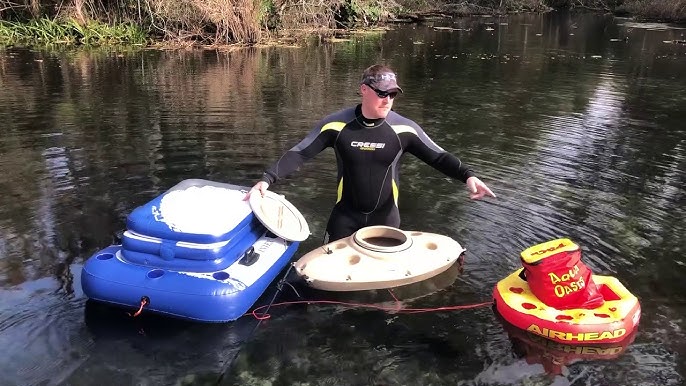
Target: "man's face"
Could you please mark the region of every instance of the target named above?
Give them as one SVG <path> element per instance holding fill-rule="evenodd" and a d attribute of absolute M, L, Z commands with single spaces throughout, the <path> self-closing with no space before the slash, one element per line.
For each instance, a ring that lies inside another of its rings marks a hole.
<path fill-rule="evenodd" d="M 362 101 L 363 113 L 366 118 L 373 119 L 385 118 L 391 110 L 395 96 L 399 93 L 395 90 L 390 90 L 387 92 L 377 90 L 372 86 L 363 83 L 360 87 L 360 92 L 362 96 Z"/>

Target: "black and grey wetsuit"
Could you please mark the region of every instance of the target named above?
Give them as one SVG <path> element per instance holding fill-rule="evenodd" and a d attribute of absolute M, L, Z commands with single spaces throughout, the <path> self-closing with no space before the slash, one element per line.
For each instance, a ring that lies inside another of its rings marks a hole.
<path fill-rule="evenodd" d="M 331 241 L 346 237 L 363 227 L 373 225 L 384 225 L 399 227 L 400 219 L 398 208 L 399 160 L 406 151 L 448 176 L 465 182 L 474 173 L 454 156 L 446 152 L 432 141 L 418 124 L 392 111 L 385 119 L 371 120 L 364 118 L 359 105 L 328 115 L 298 144 L 287 152 L 264 173 L 263 180 L 271 184 L 293 172 L 307 160 L 329 147 L 335 150 L 338 168 L 338 196 L 327 226 L 327 232 Z"/>

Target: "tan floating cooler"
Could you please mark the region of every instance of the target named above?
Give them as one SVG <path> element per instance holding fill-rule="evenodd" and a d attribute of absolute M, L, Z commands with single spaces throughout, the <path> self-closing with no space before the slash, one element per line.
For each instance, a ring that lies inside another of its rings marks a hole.
<path fill-rule="evenodd" d="M 331 291 L 355 291 L 396 287 L 421 281 L 430 278 L 443 272 L 456 262 L 464 250 L 459 243 L 449 237 L 437 234 L 414 231 L 406 231 L 386 226 L 371 226 L 359 230 L 351 236 L 325 245 L 306 254 L 295 263 L 296 272 L 313 288 Z"/>

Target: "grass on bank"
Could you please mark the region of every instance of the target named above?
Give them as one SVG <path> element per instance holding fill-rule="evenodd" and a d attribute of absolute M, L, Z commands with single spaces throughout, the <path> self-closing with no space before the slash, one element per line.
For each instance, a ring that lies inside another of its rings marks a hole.
<path fill-rule="evenodd" d="M 147 35 L 139 26 L 129 23 L 118 24 L 113 26 L 97 21 L 91 21 L 81 24 L 72 19 L 63 21 L 42 18 L 40 19 L 33 19 L 26 22 L 0 21 L 0 43 L 7 44 L 35 44 L 42 45 L 61 44 L 95 46 L 110 45 L 141 45 L 146 43 Z"/>
<path fill-rule="evenodd" d="M 313 1 L 291 0 L 118 0 L 105 2 L 98 0 L 64 0 L 56 8 L 54 0 L 0 0 L 0 20 L 13 20 L 0 23 L 0 42 L 7 44 L 55 44 L 62 43 L 92 45 L 137 43 L 145 40 L 145 31 L 154 40 L 185 45 L 189 42 L 211 46 L 233 44 L 253 45 L 263 43 L 298 29 L 308 29 L 323 32 L 354 27 L 358 25 L 370 26 L 391 17 L 394 11 L 400 8 L 396 0 L 319 0 Z"/>
<path fill-rule="evenodd" d="M 388 20 L 423 20 L 423 15 L 462 16 L 473 14 L 503 14 L 517 12 L 543 12 L 553 7 L 627 13 L 643 20 L 686 21 L 686 0 L 318 0 L 314 1 L 292 0 L 117 0 L 104 2 L 100 0 L 63 0 L 56 9 L 53 0 L 0 0 L 0 45 L 54 45 L 58 44 L 94 46 L 146 44 L 149 40 L 179 46 L 200 45 L 207 46 L 254 45 L 286 38 L 302 39 L 303 31 L 311 31 L 305 35 L 323 38 L 333 37 L 336 31 L 373 27 Z"/>

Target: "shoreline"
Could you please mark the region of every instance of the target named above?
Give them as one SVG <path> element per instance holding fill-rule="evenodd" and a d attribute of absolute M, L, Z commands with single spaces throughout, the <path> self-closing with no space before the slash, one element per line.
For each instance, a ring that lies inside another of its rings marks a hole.
<path fill-rule="evenodd" d="M 32 23 L 41 23 L 41 19 L 27 21 L 23 23 L 0 20 L 0 48 L 15 47 L 65 48 L 72 49 L 112 47 L 139 47 L 143 49 L 175 50 L 192 49 L 231 51 L 245 48 L 284 47 L 301 47 L 313 41 L 332 43 L 348 41 L 352 35 L 382 33 L 390 29 L 393 25 L 408 24 L 421 24 L 433 21 L 472 17 L 505 17 L 520 14 L 540 14 L 557 11 L 552 8 L 543 12 L 522 12 L 490 13 L 477 12 L 465 14 L 460 12 L 448 12 L 437 10 L 400 14 L 388 20 L 364 27 L 356 26 L 348 28 L 314 28 L 283 29 L 273 32 L 266 32 L 257 44 L 233 43 L 205 43 L 192 39 L 171 39 L 160 37 L 140 36 L 140 29 L 132 33 L 130 41 L 120 36 L 101 42 L 91 43 L 79 41 L 78 37 L 69 36 L 69 39 L 59 39 L 44 42 L 42 38 L 33 39 L 24 37 L 13 40 L 6 35 L 18 35 L 10 29 L 13 27 L 19 29 L 25 28 Z M 630 19 L 637 23 L 656 23 L 675 28 L 686 28 L 686 19 L 668 20 L 660 18 L 651 18 L 625 12 L 601 12 L 590 10 L 564 10 L 565 12 L 578 13 L 612 14 L 613 17 Z M 140 28 L 130 24 L 119 24 L 108 27 L 114 32 L 124 28 Z M 102 30 L 103 24 L 95 20 L 94 25 Z M 67 25 L 75 22 L 69 21 Z"/>

